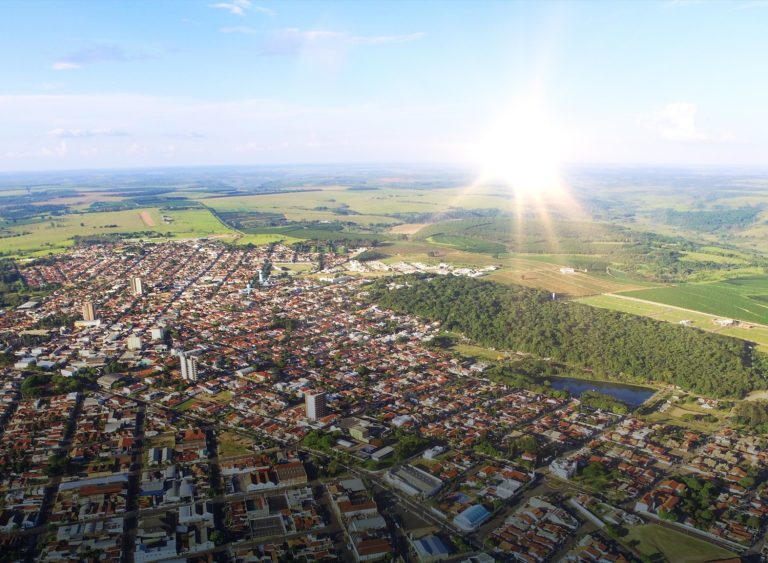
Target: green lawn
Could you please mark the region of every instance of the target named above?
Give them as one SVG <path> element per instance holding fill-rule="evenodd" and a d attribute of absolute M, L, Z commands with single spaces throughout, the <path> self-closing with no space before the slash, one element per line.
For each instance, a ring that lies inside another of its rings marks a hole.
<path fill-rule="evenodd" d="M 633 527 L 626 536 L 622 539 L 624 543 L 629 544 L 634 541 L 638 542 L 635 549 L 644 555 L 656 560 L 660 555 L 670 563 L 703 563 L 713 560 L 735 557 L 735 554 L 705 541 L 694 538 L 680 532 L 654 524 Z"/>

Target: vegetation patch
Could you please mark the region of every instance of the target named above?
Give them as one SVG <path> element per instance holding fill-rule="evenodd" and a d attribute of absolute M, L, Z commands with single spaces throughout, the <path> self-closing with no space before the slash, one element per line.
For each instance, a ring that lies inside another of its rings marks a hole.
<path fill-rule="evenodd" d="M 733 553 L 707 542 L 659 525 L 652 524 L 633 527 L 623 539 L 624 543 L 631 545 L 639 552 L 653 561 L 667 561 L 677 563 L 701 563 L 721 559 L 727 559 L 735 557 Z"/>
<path fill-rule="evenodd" d="M 371 295 L 381 306 L 443 322 L 443 329 L 461 332 L 481 345 L 503 350 L 522 351 L 568 364 L 589 368 L 595 376 L 629 383 L 646 382 L 670 383 L 701 394 L 718 397 L 740 397 L 754 389 L 766 387 L 765 368 L 768 359 L 746 341 L 677 326 L 641 317 L 594 308 L 571 302 L 552 301 L 550 294 L 540 290 L 518 286 L 506 286 L 474 279 L 445 276 L 429 279 L 419 275 L 399 278 L 400 288 L 388 290 L 389 279 L 377 281 Z"/>

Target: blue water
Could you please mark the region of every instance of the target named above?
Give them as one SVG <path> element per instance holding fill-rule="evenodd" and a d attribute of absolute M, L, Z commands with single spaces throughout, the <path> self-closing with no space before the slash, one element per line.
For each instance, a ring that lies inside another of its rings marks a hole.
<path fill-rule="evenodd" d="M 639 406 L 653 395 L 655 391 L 649 388 L 615 383 L 592 381 L 563 377 L 551 377 L 551 387 L 560 390 L 566 390 L 574 396 L 579 397 L 584 391 L 594 390 L 622 401 L 634 408 Z"/>

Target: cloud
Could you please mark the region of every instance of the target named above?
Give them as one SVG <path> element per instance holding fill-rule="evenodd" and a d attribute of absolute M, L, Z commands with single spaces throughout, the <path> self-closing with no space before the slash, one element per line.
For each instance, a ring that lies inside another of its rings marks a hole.
<path fill-rule="evenodd" d="M 698 108 L 695 103 L 687 102 L 673 102 L 663 107 L 638 116 L 636 121 L 643 127 L 653 130 L 662 138 L 675 141 L 702 141 L 708 139 L 707 135 L 703 134 L 697 127 L 696 119 Z"/>
<path fill-rule="evenodd" d="M 436 137 L 447 142 L 467 132 L 456 130 L 455 107 L 436 104 L 406 106 L 372 102 L 355 104 L 297 103 L 283 100 L 255 98 L 224 100 L 147 96 L 131 94 L 75 95 L 64 94 L 0 95 L 0 112 L 4 117 L 0 135 L 0 170 L 10 170 L 212 164 L 264 164 L 314 162 L 363 162 L 373 160 L 396 161 L 421 160 L 430 161 L 451 160 L 458 156 L 431 146 L 431 138 Z M 99 148 L 98 154 L 88 150 L 92 145 Z"/>
<path fill-rule="evenodd" d="M 396 43 L 405 43 L 415 41 L 423 38 L 426 34 L 423 32 L 410 33 L 412 34 L 398 35 L 364 36 L 348 36 L 346 40 L 351 44 L 373 44 Z"/>
<path fill-rule="evenodd" d="M 284 28 L 273 33 L 262 49 L 262 54 L 271 55 L 295 55 L 314 48 L 337 49 L 355 45 L 372 45 L 392 43 L 405 43 L 415 41 L 425 36 L 424 32 L 419 32 L 401 35 L 376 35 L 372 36 L 356 35 L 341 32 L 326 30 L 303 30 L 296 28 Z"/>
<path fill-rule="evenodd" d="M 156 56 L 144 53 L 136 54 L 128 54 L 120 47 L 116 45 L 106 44 L 96 44 L 55 60 L 50 67 L 57 71 L 68 70 L 72 70 L 95 64 L 110 62 L 126 62 L 156 58 Z"/>
<path fill-rule="evenodd" d="M 237 33 L 242 34 L 246 34 L 250 35 L 258 33 L 256 30 L 250 27 L 244 26 L 233 26 L 231 27 L 223 27 L 219 29 L 221 33 L 233 34 Z"/>
<path fill-rule="evenodd" d="M 81 65 L 76 63 L 63 61 L 59 61 L 52 64 L 52 68 L 55 70 L 70 70 L 80 68 Z"/>
<path fill-rule="evenodd" d="M 269 8 L 261 6 L 253 6 L 250 0 L 232 0 L 228 2 L 221 2 L 209 5 L 209 7 L 225 10 L 234 15 L 245 16 L 246 12 L 249 11 L 260 13 L 271 16 L 276 16 L 277 12 Z"/>
<path fill-rule="evenodd" d="M 104 137 L 124 137 L 129 136 L 129 133 L 121 130 L 109 129 L 101 129 L 97 128 L 93 129 L 66 129 L 59 128 L 48 131 L 49 136 L 57 138 L 81 138 Z"/>

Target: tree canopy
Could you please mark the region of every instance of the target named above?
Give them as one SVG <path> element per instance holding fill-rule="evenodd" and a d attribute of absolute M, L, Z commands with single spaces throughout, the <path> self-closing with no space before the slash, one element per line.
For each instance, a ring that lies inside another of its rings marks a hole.
<path fill-rule="evenodd" d="M 754 389 L 766 387 L 765 358 L 747 341 L 624 313 L 595 308 L 572 302 L 552 301 L 548 292 L 528 287 L 503 285 L 471 278 L 445 276 L 429 279 L 419 276 L 407 276 L 400 279 L 403 284 L 399 289 L 388 290 L 389 279 L 376 282 L 371 292 L 371 297 L 383 307 L 441 321 L 443 329 L 461 332 L 483 346 L 534 354 L 539 357 L 590 369 L 595 376 L 630 382 L 650 381 L 675 384 L 686 390 L 714 397 L 739 397 Z"/>

